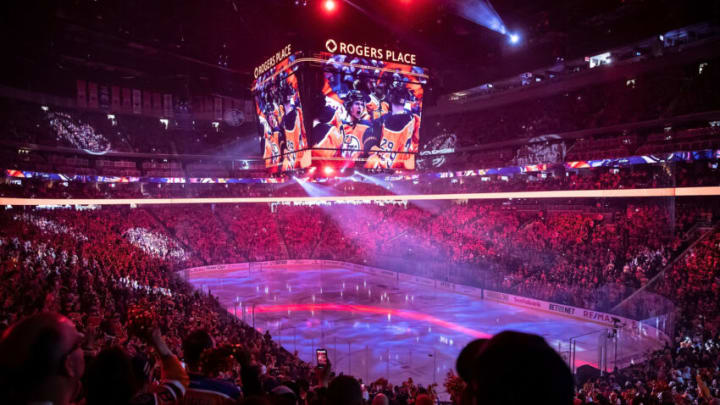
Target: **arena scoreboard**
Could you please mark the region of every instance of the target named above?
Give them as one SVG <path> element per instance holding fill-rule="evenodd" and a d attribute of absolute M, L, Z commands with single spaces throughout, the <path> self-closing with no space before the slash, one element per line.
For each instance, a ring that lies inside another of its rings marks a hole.
<path fill-rule="evenodd" d="M 428 70 L 416 65 L 417 58 L 415 54 L 345 42 L 330 38 L 318 47 L 320 51 L 303 52 L 288 44 L 255 67 L 252 91 L 257 113 L 262 155 L 267 169 L 271 172 L 289 171 L 316 167 L 414 170 L 420 142 L 419 138 L 424 90 L 428 82 Z"/>

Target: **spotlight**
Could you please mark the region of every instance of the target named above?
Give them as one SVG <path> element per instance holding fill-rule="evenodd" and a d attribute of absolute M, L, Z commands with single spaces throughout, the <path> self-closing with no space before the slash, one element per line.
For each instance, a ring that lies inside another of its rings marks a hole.
<path fill-rule="evenodd" d="M 328 175 L 332 175 L 334 173 L 334 169 L 331 167 L 330 166 L 326 166 L 324 169 L 324 174 L 330 176 Z"/>
<path fill-rule="evenodd" d="M 335 1 L 336 0 L 325 0 L 323 4 L 324 7 L 327 12 L 332 12 L 336 9 L 337 5 Z"/>
<path fill-rule="evenodd" d="M 515 33 L 509 35 L 509 40 L 511 44 L 516 44 L 520 41 L 520 37 L 519 34 Z"/>

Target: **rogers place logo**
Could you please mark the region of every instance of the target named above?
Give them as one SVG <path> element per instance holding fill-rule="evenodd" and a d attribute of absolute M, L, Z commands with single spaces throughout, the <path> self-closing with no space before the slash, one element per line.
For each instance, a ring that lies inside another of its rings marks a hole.
<path fill-rule="evenodd" d="M 328 52 L 333 53 L 336 51 L 338 46 L 336 41 L 332 39 L 328 39 L 325 44 L 326 48 Z"/>
<path fill-rule="evenodd" d="M 332 54 L 337 53 L 346 55 L 350 55 L 377 60 L 385 60 L 391 62 L 397 62 L 412 65 L 416 65 L 416 55 L 414 54 L 372 47 L 367 45 L 362 45 L 342 42 L 342 41 L 339 42 L 333 39 L 328 39 L 325 44 L 327 51 Z"/>

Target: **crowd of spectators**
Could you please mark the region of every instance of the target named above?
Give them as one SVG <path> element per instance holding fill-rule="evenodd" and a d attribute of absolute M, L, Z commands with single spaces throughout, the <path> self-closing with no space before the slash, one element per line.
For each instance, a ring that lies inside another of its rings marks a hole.
<path fill-rule="evenodd" d="M 203 264 L 190 255 L 174 255 L 161 250 L 168 245 L 170 235 L 161 235 L 162 226 L 143 210 L 118 209 L 99 212 L 54 211 L 51 215 L 38 213 L 3 214 L 0 235 L 1 264 L 0 309 L 0 329 L 4 329 L 23 317 L 41 312 L 61 313 L 68 317 L 85 337 L 81 343 L 87 358 L 94 358 L 109 346 L 119 346 L 132 353 L 146 353 L 148 346 L 134 330 L 147 323 L 158 326 L 168 347 L 173 353 L 182 354 L 182 339 L 194 330 L 207 330 L 219 344 L 240 343 L 249 360 L 275 378 L 298 378 L 307 374 L 307 365 L 263 335 L 229 315 L 212 296 L 195 292 L 171 271 L 177 268 Z M 128 236 L 142 228 L 144 236 Z"/>
<path fill-rule="evenodd" d="M 707 234 L 697 233 L 697 223 L 710 224 L 717 214 L 716 204 L 689 200 L 675 207 L 674 202 L 624 202 L 577 209 L 554 210 L 551 204 L 533 208 L 486 202 L 423 204 L 302 206 L 230 205 L 155 206 L 135 209 L 117 207 L 83 211 L 6 210 L 0 217 L 1 296 L 0 319 L 4 329 L 25 316 L 41 311 L 65 314 L 86 337 L 83 347 L 88 358 L 103 355 L 103 361 L 120 361 L 122 354 L 103 353 L 108 346 L 120 346 L 131 356 L 159 345 L 137 325 L 157 325 L 169 352 L 184 357 L 183 339 L 195 330 L 204 329 L 222 346 L 241 344 L 236 354 L 248 368 L 264 374 L 262 391 L 270 391 L 284 380 L 311 382 L 308 365 L 227 313 L 212 295 L 192 291 L 172 270 L 206 264 L 307 258 L 339 260 L 382 267 L 603 311 L 647 284 L 701 234 L 706 236 L 670 267 L 652 290 L 672 301 L 685 317 L 678 330 L 680 339 L 649 361 L 615 373 L 582 385 L 577 395 L 584 400 L 621 396 L 628 403 L 628 396 L 655 398 L 664 391 L 700 398 L 698 383 L 687 382 L 701 373 L 710 396 L 717 396 L 716 374 L 716 369 L 705 368 L 717 355 L 718 314 L 720 234 L 716 229 Z M 368 399 L 381 391 L 393 401 L 433 393 L 408 381 L 393 388 L 380 381 L 365 388 Z M 222 362 L 212 366 L 213 376 L 255 381 Z M 301 384 L 290 388 L 294 393 L 307 395 Z"/>
<path fill-rule="evenodd" d="M 551 206 L 517 206 L 494 203 L 440 204 L 344 205 L 321 206 L 215 205 L 155 206 L 129 211 L 133 215 L 117 215 L 113 207 L 70 216 L 70 211 L 58 211 L 50 215 L 39 212 L 16 214 L 12 218 L 46 233 L 62 234 L 87 243 L 88 230 L 76 225 L 92 217 L 94 228 L 103 223 L 125 243 L 172 266 L 291 259 L 317 259 L 340 260 L 383 267 L 383 262 L 391 261 L 398 270 L 466 283 L 503 289 L 508 292 L 595 309 L 607 309 L 631 292 L 642 287 L 692 241 L 687 233 L 697 222 L 710 223 L 717 210 L 711 206 L 684 205 L 677 209 L 671 208 L 674 203 L 665 200 L 657 203 L 641 203 L 624 206 L 611 205 L 553 210 Z M 133 278 L 137 274 L 122 274 Z"/>
<path fill-rule="evenodd" d="M 633 404 L 637 403 L 652 404 L 716 404 L 720 393 L 717 364 L 720 353 L 718 320 L 701 317 L 685 317 L 676 332 L 674 341 L 663 348 L 650 354 L 647 360 L 622 369 L 616 369 L 602 376 L 588 376 L 577 381 L 576 403 L 621 404 Z"/>

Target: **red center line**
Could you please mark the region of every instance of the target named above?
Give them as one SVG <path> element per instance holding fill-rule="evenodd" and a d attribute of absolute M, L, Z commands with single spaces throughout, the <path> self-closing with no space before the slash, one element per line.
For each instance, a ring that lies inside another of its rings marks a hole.
<path fill-rule="evenodd" d="M 255 307 L 255 313 L 266 313 L 296 311 L 324 311 L 355 312 L 380 315 L 387 315 L 396 316 L 400 318 L 420 321 L 429 323 L 477 338 L 491 338 L 491 334 L 486 333 L 462 326 L 456 323 L 443 320 L 434 316 L 413 311 L 362 305 L 356 305 L 329 303 L 321 303 L 319 304 L 291 304 L 263 305 Z"/>

